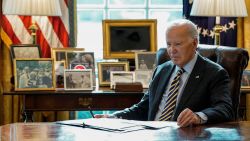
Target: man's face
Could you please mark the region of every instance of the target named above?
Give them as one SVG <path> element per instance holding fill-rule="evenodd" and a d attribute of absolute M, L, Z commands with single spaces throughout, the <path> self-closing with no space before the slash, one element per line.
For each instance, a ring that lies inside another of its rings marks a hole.
<path fill-rule="evenodd" d="M 167 49 L 168 53 L 173 63 L 180 67 L 184 67 L 184 65 L 188 63 L 194 56 L 197 46 L 198 42 L 197 39 L 193 39 L 187 31 L 188 31 L 188 27 L 184 25 L 180 26 L 178 26 L 171 28 L 167 34 L 166 33 Z"/>

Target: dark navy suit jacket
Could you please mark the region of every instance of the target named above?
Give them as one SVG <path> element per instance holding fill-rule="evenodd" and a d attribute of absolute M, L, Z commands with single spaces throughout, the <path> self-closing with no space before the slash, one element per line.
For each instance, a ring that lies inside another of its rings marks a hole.
<path fill-rule="evenodd" d="M 203 112 L 208 118 L 208 122 L 216 122 L 233 120 L 234 116 L 232 105 L 232 101 L 230 96 L 229 83 L 229 78 L 228 74 L 224 68 L 208 59 L 198 55 L 198 57 L 194 67 L 187 81 L 188 81 L 183 91 L 183 93 L 176 108 L 173 119 L 176 121 L 178 116 L 185 108 L 189 108 L 194 112 Z M 158 110 L 163 94 L 168 83 L 175 66 L 171 60 L 158 66 L 155 71 L 148 90 L 144 95 L 140 102 L 136 104 L 129 108 L 114 113 L 115 116 L 120 117 L 125 119 L 142 120 L 154 120 L 156 114 Z"/>

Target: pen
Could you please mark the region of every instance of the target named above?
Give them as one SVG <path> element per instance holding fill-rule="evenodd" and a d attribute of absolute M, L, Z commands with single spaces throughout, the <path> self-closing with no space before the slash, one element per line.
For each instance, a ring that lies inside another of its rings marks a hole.
<path fill-rule="evenodd" d="M 94 114 L 90 106 L 88 106 L 89 111 L 93 119 L 94 117 L 95 119 Z"/>

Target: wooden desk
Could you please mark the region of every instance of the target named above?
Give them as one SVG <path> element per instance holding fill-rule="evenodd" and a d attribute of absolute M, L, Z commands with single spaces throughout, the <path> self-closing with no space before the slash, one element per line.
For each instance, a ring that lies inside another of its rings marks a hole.
<path fill-rule="evenodd" d="M 250 90 L 248 89 L 241 89 L 241 94 L 240 105 L 239 109 L 240 117 L 242 117 L 243 120 L 250 120 Z"/>
<path fill-rule="evenodd" d="M 237 140 L 250 140 L 250 121 L 245 121 L 243 122 L 235 122 L 229 123 L 198 126 L 182 128 L 173 128 L 167 127 L 162 129 L 156 130 L 152 130 L 146 129 L 132 132 L 124 133 L 116 133 L 85 128 L 54 124 L 55 123 L 17 123 L 6 125 L 0 127 L 0 140 L 7 141 L 26 141 L 30 140 L 43 141 L 80 141 L 85 140 L 94 141 L 92 140 L 99 141 L 105 140 L 112 141 L 137 141 L 146 140 L 150 141 L 167 140 L 202 140 Z"/>
<path fill-rule="evenodd" d="M 23 97 L 23 115 L 25 121 L 32 121 L 32 113 L 35 111 L 69 111 L 84 110 L 88 110 L 88 105 L 94 110 L 118 110 L 126 108 L 131 106 L 134 104 L 139 102 L 143 95 L 143 93 L 133 92 L 115 92 L 111 90 L 105 89 L 107 90 L 84 91 L 31 91 L 9 92 L 4 92 L 3 95 L 19 95 Z"/>

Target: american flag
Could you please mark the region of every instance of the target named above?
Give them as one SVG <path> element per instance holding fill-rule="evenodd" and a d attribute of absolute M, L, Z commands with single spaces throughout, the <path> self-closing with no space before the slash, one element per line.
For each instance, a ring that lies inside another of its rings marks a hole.
<path fill-rule="evenodd" d="M 39 44 L 41 48 L 43 58 L 47 58 L 51 56 L 50 48 L 60 48 L 72 46 L 75 46 L 74 21 L 74 14 L 75 16 L 74 10 L 75 0 L 59 0 L 62 12 L 62 16 L 58 17 L 42 16 L 32 16 L 34 17 L 29 16 L 7 15 L 2 15 L 2 24 L 1 37 L 3 42 L 8 46 L 12 44 L 28 44 L 32 43 L 31 33 L 28 29 L 32 22 L 32 18 L 36 23 L 38 27 L 37 36 L 37 44 Z"/>

